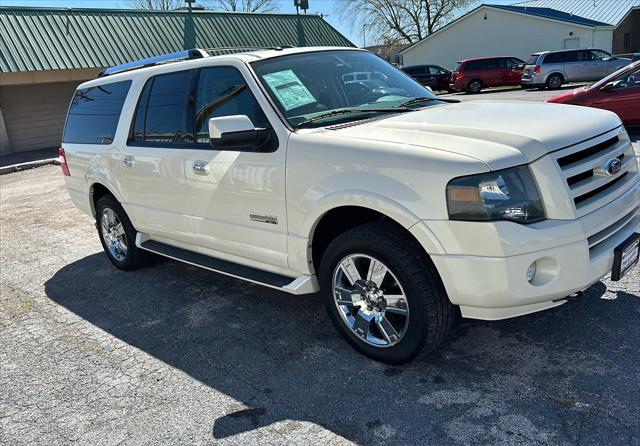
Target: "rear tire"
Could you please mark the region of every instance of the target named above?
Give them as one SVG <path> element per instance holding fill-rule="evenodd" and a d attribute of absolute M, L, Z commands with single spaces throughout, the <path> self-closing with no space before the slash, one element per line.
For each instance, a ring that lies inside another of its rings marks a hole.
<path fill-rule="evenodd" d="M 100 240 L 104 250 L 113 265 L 122 270 L 129 271 L 137 269 L 149 263 L 152 257 L 151 253 L 140 249 L 135 245 L 135 241 L 137 232 L 133 226 L 126 213 L 119 202 L 111 195 L 105 195 L 99 199 L 96 205 L 96 224 Z"/>
<path fill-rule="evenodd" d="M 564 79 L 562 75 L 555 73 L 554 73 L 547 78 L 546 84 L 547 88 L 551 90 L 555 90 L 560 88 L 564 82 Z"/>
<path fill-rule="evenodd" d="M 472 79 L 467 85 L 466 92 L 472 94 L 476 94 L 480 93 L 483 88 L 483 82 L 479 79 Z"/>
<path fill-rule="evenodd" d="M 322 298 L 330 318 L 342 337 L 360 352 L 378 361 L 393 364 L 405 363 L 419 355 L 424 357 L 441 345 L 453 324 L 456 313 L 455 308 L 450 302 L 435 266 L 411 236 L 395 226 L 384 222 L 376 222 L 359 226 L 345 232 L 332 241 L 322 257 L 319 274 Z"/>

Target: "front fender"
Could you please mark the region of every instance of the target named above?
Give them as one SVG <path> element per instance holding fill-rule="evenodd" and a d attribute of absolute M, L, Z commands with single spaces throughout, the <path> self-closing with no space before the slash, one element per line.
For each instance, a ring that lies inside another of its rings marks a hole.
<path fill-rule="evenodd" d="M 298 235 L 290 235 L 289 252 L 290 266 L 294 269 L 307 270 L 312 261 L 312 253 L 310 247 L 310 242 L 313 238 L 315 230 L 324 215 L 334 209 L 349 206 L 356 206 L 372 210 L 384 215 L 407 229 L 416 239 L 428 254 L 444 254 L 443 247 L 424 221 L 420 220 L 417 216 L 404 206 L 382 195 L 367 191 L 352 189 L 334 192 L 322 198 L 305 218 Z"/>

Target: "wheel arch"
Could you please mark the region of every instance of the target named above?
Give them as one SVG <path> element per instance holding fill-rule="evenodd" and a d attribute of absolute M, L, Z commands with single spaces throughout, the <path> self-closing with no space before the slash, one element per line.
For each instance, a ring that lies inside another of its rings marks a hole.
<path fill-rule="evenodd" d="M 427 255 L 443 252 L 441 244 L 423 221 L 422 221 L 410 211 L 401 205 L 383 197 L 368 195 L 364 197 L 355 195 L 351 193 L 347 199 L 338 200 L 334 197 L 326 200 L 321 206 L 317 207 L 313 215 L 308 217 L 302 233 L 309 235 L 306 239 L 307 246 L 306 261 L 311 267 L 312 271 L 318 271 L 321 258 L 329 244 L 338 235 L 347 230 L 365 223 L 376 221 L 386 221 L 400 228 L 410 234 Z"/>
<path fill-rule="evenodd" d="M 96 205 L 98 200 L 103 196 L 107 195 L 111 195 L 120 203 L 122 203 L 121 199 L 118 196 L 114 188 L 99 181 L 94 181 L 89 188 L 89 198 L 91 210 L 92 214 L 95 219 L 96 215 Z"/>
<path fill-rule="evenodd" d="M 544 80 L 545 85 L 546 85 L 550 77 L 554 75 L 558 75 L 562 78 L 563 82 L 567 82 L 567 78 L 566 74 L 562 71 L 557 70 L 553 70 L 548 74 Z"/>
<path fill-rule="evenodd" d="M 472 82 L 477 81 L 480 83 L 481 87 L 482 88 L 478 91 L 483 90 L 481 89 L 485 87 L 485 84 L 481 77 L 472 77 L 467 83 L 465 86 L 464 90 L 467 91 L 469 90 L 469 86 L 470 86 Z"/>

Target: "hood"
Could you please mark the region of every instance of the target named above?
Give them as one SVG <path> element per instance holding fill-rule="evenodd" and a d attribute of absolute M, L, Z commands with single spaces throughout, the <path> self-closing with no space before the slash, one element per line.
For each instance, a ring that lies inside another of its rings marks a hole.
<path fill-rule="evenodd" d="M 514 102 L 471 101 L 462 103 L 433 106 L 419 110 L 368 122 L 325 130 L 338 137 L 380 141 L 403 145 L 418 146 L 428 149 L 446 151 L 471 157 L 481 161 L 494 170 L 532 162 L 548 153 L 594 137 L 620 126 L 621 122 L 615 114 L 602 110 L 557 104 Z"/>
<path fill-rule="evenodd" d="M 590 86 L 584 86 L 571 90 L 563 92 L 551 98 L 547 99 L 547 103 L 573 103 L 573 101 L 577 99 L 581 103 L 582 98 L 585 93 L 590 91 Z"/>

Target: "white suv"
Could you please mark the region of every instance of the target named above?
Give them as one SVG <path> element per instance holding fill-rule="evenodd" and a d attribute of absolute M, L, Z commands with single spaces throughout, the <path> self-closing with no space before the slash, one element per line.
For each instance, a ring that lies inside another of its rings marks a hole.
<path fill-rule="evenodd" d="M 403 363 L 440 345 L 459 312 L 463 317 L 492 320 L 517 316 L 561 305 L 610 272 L 616 281 L 637 263 L 640 196 L 637 156 L 618 117 L 607 111 L 553 104 L 479 102 L 451 103 L 437 97 L 399 70 L 367 51 L 341 48 L 275 49 L 211 57 L 199 50 L 109 69 L 100 78 L 80 85 L 71 103 L 60 156 L 69 194 L 76 205 L 94 218 L 105 252 L 116 267 L 130 271 L 142 265 L 154 253 L 294 294 L 319 292 L 339 333 L 361 352 L 384 362 Z M 353 72 L 380 72 L 388 88 L 374 91 L 344 80 Z"/>

